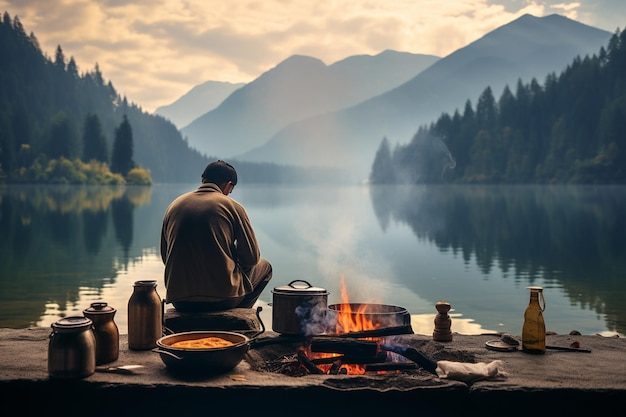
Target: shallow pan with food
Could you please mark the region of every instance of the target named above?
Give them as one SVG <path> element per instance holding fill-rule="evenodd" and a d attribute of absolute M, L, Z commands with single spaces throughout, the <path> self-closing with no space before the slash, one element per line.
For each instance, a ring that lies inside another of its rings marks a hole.
<path fill-rule="evenodd" d="M 157 340 L 157 347 L 152 351 L 159 353 L 162 361 L 170 371 L 177 373 L 192 374 L 220 374 L 230 371 L 240 363 L 250 348 L 250 338 L 242 334 L 228 331 L 191 331 L 167 335 Z M 219 347 L 177 347 L 171 346 L 179 342 L 197 341 L 209 338 L 218 338 L 233 343 L 228 346 Z"/>

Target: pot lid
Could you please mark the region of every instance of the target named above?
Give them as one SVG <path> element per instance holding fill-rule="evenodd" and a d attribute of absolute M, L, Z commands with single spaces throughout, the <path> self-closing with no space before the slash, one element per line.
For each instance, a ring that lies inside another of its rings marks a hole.
<path fill-rule="evenodd" d="M 308 282 L 304 280 L 295 280 L 284 286 L 281 286 L 274 288 L 273 293 L 282 294 L 310 295 L 328 295 L 329 293 L 326 289 L 319 287 L 314 287 Z"/>
<path fill-rule="evenodd" d="M 57 332 L 62 333 L 69 333 L 78 332 L 89 329 L 92 325 L 92 321 L 88 318 L 81 316 L 71 316 L 59 320 L 50 326 Z"/>
<path fill-rule="evenodd" d="M 133 285 L 135 287 L 156 287 L 157 285 L 157 281 L 155 280 L 138 280 L 140 281 L 135 281 Z"/>
<path fill-rule="evenodd" d="M 105 302 L 93 302 L 95 303 L 91 303 L 90 307 L 84 310 L 84 314 L 110 314 L 116 312 L 116 311 L 117 310 L 112 307 L 108 306 L 109 305 Z"/>

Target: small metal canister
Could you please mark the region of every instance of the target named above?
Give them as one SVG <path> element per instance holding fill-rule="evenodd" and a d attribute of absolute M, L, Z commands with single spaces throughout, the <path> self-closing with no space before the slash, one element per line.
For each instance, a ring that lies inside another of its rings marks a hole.
<path fill-rule="evenodd" d="M 156 348 L 156 341 L 163 336 L 163 308 L 161 299 L 156 290 L 157 282 L 154 280 L 142 280 L 135 282 L 133 292 L 128 303 L 128 347 L 132 350 L 146 350 Z"/>
<path fill-rule="evenodd" d="M 119 356 L 119 329 L 114 321 L 114 317 L 117 310 L 111 307 L 105 302 L 93 302 L 89 308 L 83 311 L 84 316 L 93 321 L 93 329 L 96 340 L 96 365 L 105 364 L 117 360 Z"/>
<path fill-rule="evenodd" d="M 52 332 L 50 336 L 48 351 L 48 373 L 51 378 L 83 378 L 91 375 L 95 372 L 96 362 L 96 342 L 94 333 L 92 327 L 92 322 L 89 318 L 78 316 L 70 316 L 62 319 L 52 324 Z"/>

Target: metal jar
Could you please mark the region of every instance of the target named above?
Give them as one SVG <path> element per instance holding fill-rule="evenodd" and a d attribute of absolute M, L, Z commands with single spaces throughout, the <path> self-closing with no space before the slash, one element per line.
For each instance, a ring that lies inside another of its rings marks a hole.
<path fill-rule="evenodd" d="M 91 375 L 95 372 L 96 362 L 96 343 L 95 336 L 92 329 L 92 321 L 86 317 L 78 316 L 70 316 L 62 319 L 52 324 L 52 332 L 49 337 L 48 356 L 48 373 L 51 378 L 61 378 L 68 379 L 75 378 L 80 379 Z"/>
<path fill-rule="evenodd" d="M 309 282 L 302 280 L 294 280 L 287 285 L 274 288 L 272 291 L 273 295 L 272 314 L 272 327 L 273 331 L 286 335 L 312 335 L 325 333 L 325 320 L 327 309 L 327 301 L 329 292 L 323 288 L 312 286 Z"/>
<path fill-rule="evenodd" d="M 108 305 L 106 302 L 93 302 L 88 308 L 83 311 L 84 316 L 93 321 L 93 329 L 96 340 L 96 365 L 105 364 L 117 360 L 119 356 L 119 329 L 114 321 L 114 317 L 117 310 Z"/>
<path fill-rule="evenodd" d="M 142 280 L 134 282 L 133 291 L 128 303 L 128 320 L 127 324 L 128 330 L 128 347 L 132 350 L 148 350 L 156 347 L 156 341 L 163 336 L 163 308 L 161 299 L 156 290 L 157 282 L 154 280 Z"/>

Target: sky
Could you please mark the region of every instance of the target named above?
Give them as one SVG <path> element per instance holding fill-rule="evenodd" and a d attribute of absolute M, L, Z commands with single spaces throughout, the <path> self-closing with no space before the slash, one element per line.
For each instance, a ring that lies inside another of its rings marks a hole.
<path fill-rule="evenodd" d="M 73 56 L 81 73 L 93 71 L 97 64 L 106 82 L 110 81 L 119 93 L 148 112 L 172 103 L 195 86 L 207 81 L 250 82 L 292 55 L 305 55 L 318 58 L 328 65 L 352 55 L 375 55 L 387 49 L 443 57 L 525 14 L 538 17 L 559 14 L 588 25 L 612 32 L 626 27 L 626 0 L 537 1 L 519 0 L 186 0 L 0 0 L 0 13 L 8 12 L 11 18 L 18 17 L 27 33 L 34 33 L 44 54 L 54 58 L 56 47 L 60 45 L 67 60 Z"/>

